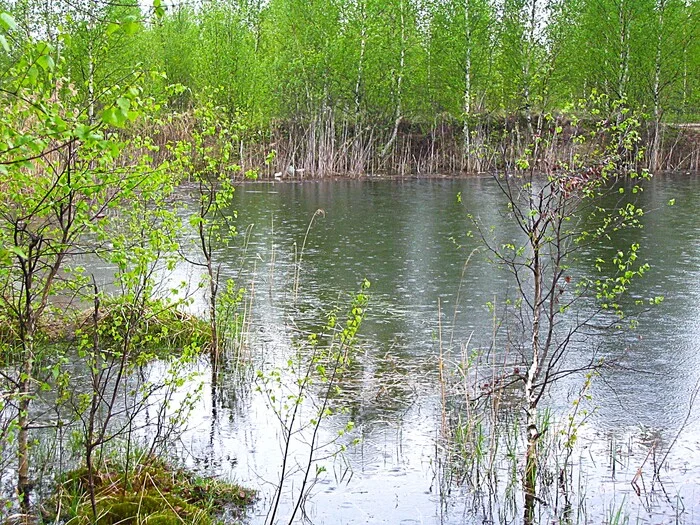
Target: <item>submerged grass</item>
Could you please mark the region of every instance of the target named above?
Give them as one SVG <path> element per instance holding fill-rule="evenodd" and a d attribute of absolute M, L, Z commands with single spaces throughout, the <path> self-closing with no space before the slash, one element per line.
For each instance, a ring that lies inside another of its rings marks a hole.
<path fill-rule="evenodd" d="M 150 525 L 190 524 L 207 525 L 219 523 L 217 516 L 227 509 L 238 519 L 242 516 L 244 508 L 255 500 L 255 492 L 239 485 L 208 477 L 203 477 L 184 469 L 169 464 L 161 459 L 152 457 L 142 459 L 134 466 L 129 467 L 108 461 L 94 474 L 95 496 L 95 510 L 93 511 L 89 494 L 89 479 L 88 468 L 82 467 L 71 471 L 61 476 L 54 497 L 50 499 L 44 511 L 44 523 L 60 521 L 72 525 L 86 525 L 90 524 L 109 525 L 117 524 Z"/>
<path fill-rule="evenodd" d="M 467 506 L 490 522 L 517 522 L 522 519 L 524 462 L 526 444 L 524 423 L 518 409 L 518 381 L 520 364 L 509 360 L 507 355 L 490 355 L 488 350 L 472 350 L 463 346 L 456 361 L 450 361 L 450 352 L 441 352 L 438 367 L 442 406 L 436 462 L 441 504 L 447 509 L 454 485 L 464 487 L 461 493 L 467 497 Z M 569 399 L 570 409 L 558 419 L 548 408 L 538 413 L 538 426 L 542 433 L 536 452 L 537 470 L 536 523 L 552 522 L 571 523 L 586 522 L 586 481 L 582 477 L 581 449 L 577 447 L 578 437 L 591 412 L 589 389 L 594 373 L 582 377 L 582 387 Z M 598 517 L 605 523 L 625 523 L 624 504 L 607 515 Z"/>

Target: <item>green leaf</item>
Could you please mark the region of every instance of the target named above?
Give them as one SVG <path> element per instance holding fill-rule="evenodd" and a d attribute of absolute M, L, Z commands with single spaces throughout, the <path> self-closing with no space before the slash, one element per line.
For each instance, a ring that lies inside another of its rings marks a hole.
<path fill-rule="evenodd" d="M 104 110 L 102 114 L 102 121 L 107 124 L 113 126 L 117 127 L 121 127 L 124 123 L 125 119 L 123 113 L 116 108 L 111 107 Z"/>
<path fill-rule="evenodd" d="M 9 53 L 10 49 L 6 38 L 4 35 L 0 35 L 0 45 L 5 51 Z"/>
<path fill-rule="evenodd" d="M 11 246 L 8 250 L 16 255 L 20 258 L 26 261 L 27 257 L 27 256 L 23 250 L 19 247 L 15 246 Z"/>
<path fill-rule="evenodd" d="M 41 55 L 35 62 L 45 71 L 53 71 L 55 63 L 52 57 L 48 55 Z"/>
<path fill-rule="evenodd" d="M 81 140 L 88 140 L 90 137 L 91 130 L 90 126 L 83 124 L 79 124 L 76 128 L 74 133 L 77 138 Z"/>
<path fill-rule="evenodd" d="M 27 72 L 27 80 L 29 84 L 30 85 L 34 85 L 36 84 L 39 72 L 37 67 L 34 65 L 32 65 Z"/>
<path fill-rule="evenodd" d="M 120 97 L 116 102 L 117 106 L 122 109 L 122 111 L 126 113 L 130 108 L 131 103 L 130 100 L 124 97 Z"/>
<path fill-rule="evenodd" d="M 41 55 L 46 55 L 51 53 L 53 49 L 53 48 L 50 44 L 46 42 L 41 41 L 36 44 L 36 51 Z"/>
<path fill-rule="evenodd" d="M 132 35 L 139 31 L 140 27 L 140 25 L 138 22 L 129 20 L 131 21 L 125 21 L 123 25 L 124 30 L 127 35 Z"/>
<path fill-rule="evenodd" d="M 14 18 L 10 14 L 6 12 L 2 12 L 0 15 L 0 25 L 6 30 L 13 30 L 17 28 L 17 24 Z"/>

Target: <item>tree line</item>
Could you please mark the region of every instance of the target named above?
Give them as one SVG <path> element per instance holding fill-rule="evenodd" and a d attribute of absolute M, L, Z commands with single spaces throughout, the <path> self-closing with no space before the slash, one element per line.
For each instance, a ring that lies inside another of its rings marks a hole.
<path fill-rule="evenodd" d="M 257 163 L 273 149 L 279 157 L 270 170 L 304 168 L 308 173 L 389 171 L 482 171 L 502 164 L 504 143 L 516 157 L 534 136 L 569 123 L 566 112 L 580 100 L 597 94 L 646 112 L 649 167 L 693 167 L 698 158 L 683 148 L 685 124 L 697 122 L 700 105 L 700 34 L 697 1 L 675 0 L 231 0 L 160 3 L 143 6 L 92 0 L 41 3 L 19 0 L 7 6 L 25 33 L 58 38 L 58 27 L 71 37 L 57 44 L 69 60 L 72 81 L 85 97 L 100 98 L 100 89 L 134 68 L 163 74 L 149 79 L 148 89 L 157 93 L 173 82 L 185 87 L 173 101 L 183 110 L 205 97 L 243 124 L 239 151 L 242 163 Z M 517 136 L 506 141 L 503 136 L 517 131 Z"/>

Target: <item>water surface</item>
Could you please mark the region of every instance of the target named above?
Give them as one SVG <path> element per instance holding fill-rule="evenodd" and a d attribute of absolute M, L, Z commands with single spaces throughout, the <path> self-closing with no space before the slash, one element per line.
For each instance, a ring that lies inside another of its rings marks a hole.
<path fill-rule="evenodd" d="M 344 394 L 337 404 L 348 410 L 323 422 L 323 439 L 331 439 L 351 419 L 361 440 L 340 456 L 320 462 L 327 470 L 313 489 L 303 509 L 313 523 L 481 523 L 489 518 L 459 486 L 441 499 L 437 447 L 440 424 L 440 391 L 437 384 L 439 338 L 448 357 L 458 361 L 460 345 L 484 349 L 492 343 L 493 316 L 486 303 L 502 304 L 513 291 L 505 274 L 495 268 L 483 251 L 473 256 L 465 270 L 465 261 L 480 244 L 467 214 L 494 228 L 496 237 L 506 242 L 518 234 L 504 211 L 504 197 L 489 177 L 452 180 L 352 181 L 247 184 L 237 189 L 235 200 L 240 232 L 251 226 L 246 254 L 239 245 L 218 255 L 228 276 L 237 276 L 253 297 L 249 347 L 255 368 L 267 370 L 291 357 L 299 332 L 321 326 L 329 309 L 346 306 L 364 278 L 371 280 L 371 300 L 355 365 L 343 385 Z M 583 465 L 580 498 L 587 504 L 573 522 L 601 523 L 622 506 L 633 522 L 674 523 L 681 508 L 685 524 L 700 521 L 700 410 L 688 403 L 700 373 L 700 176 L 681 174 L 653 177 L 637 200 L 646 211 L 642 229 L 628 232 L 591 251 L 589 258 L 640 242 L 642 255 L 653 267 L 634 287 L 636 297 L 664 296 L 664 302 L 642 313 L 636 330 L 610 333 L 595 341 L 580 341 L 572 350 L 570 359 L 585 359 L 595 347 L 603 356 L 622 365 L 593 380 L 590 417 L 583 428 L 576 463 Z M 199 466 L 261 488 L 261 500 L 250 516 L 250 523 L 263 523 L 270 504 L 271 489 L 278 479 L 281 459 L 279 422 L 261 394 L 226 378 L 227 405 L 211 414 L 211 398 L 195 414 L 185 444 Z M 644 463 L 653 439 L 658 439 L 657 462 L 674 443 L 662 471 L 667 497 L 661 491 L 637 496 L 629 484 L 639 466 L 649 481 L 652 467 Z M 545 403 L 563 416 L 583 381 L 575 376 L 563 381 Z M 292 308 L 296 267 L 300 274 L 296 307 Z M 583 261 L 572 272 L 590 272 L 592 265 Z M 283 498 L 283 511 L 289 511 L 289 496 Z M 306 238 L 308 224 L 319 209 Z"/>

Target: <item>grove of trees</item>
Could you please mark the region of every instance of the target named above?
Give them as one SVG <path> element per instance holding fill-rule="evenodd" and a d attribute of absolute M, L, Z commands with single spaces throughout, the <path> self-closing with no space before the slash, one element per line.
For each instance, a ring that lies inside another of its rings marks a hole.
<path fill-rule="evenodd" d="M 700 35 L 696 0 L 231 0 L 195 3 L 122 0 L 0 0 L 0 337 L 0 485 L 11 479 L 18 504 L 5 507 L 26 517 L 35 514 L 33 494 L 48 482 L 69 428 L 75 455 L 85 467 L 80 505 L 68 510 L 94 524 L 102 514 L 99 490 L 109 445 L 125 447 L 121 498 L 141 512 L 141 502 L 126 501 L 135 447 L 151 458 L 182 428 L 200 393 L 201 386 L 176 405 L 174 392 L 191 377 L 186 370 L 205 349 L 209 351 L 214 412 L 218 369 L 228 363 L 243 322 L 237 312 L 244 293 L 232 279 L 224 282 L 216 251 L 234 241 L 236 213 L 231 210 L 235 177 L 311 177 L 332 174 L 414 173 L 498 171 L 495 178 L 526 241 L 522 246 L 483 243 L 519 285 L 509 314 L 519 328 L 518 360 L 499 387 L 482 384 L 480 397 L 520 385 L 527 433 L 524 476 L 525 523 L 534 523 L 541 444 L 540 400 L 558 378 L 599 369 L 597 360 L 572 371 L 560 364 L 573 337 L 581 333 L 594 314 L 562 333 L 561 316 L 587 298 L 602 303 L 595 313 L 622 315 L 617 300 L 647 267 L 636 262 L 638 244 L 612 258 L 612 277 L 583 281 L 567 293 L 569 263 L 585 244 L 608 240 L 609 232 L 636 225 L 643 212 L 632 205 L 602 209 L 600 200 L 639 169 L 699 169 L 700 159 L 697 136 L 700 101 Z M 311 357 L 276 416 L 283 425 L 284 461 L 269 520 L 273 521 L 291 472 L 304 477 L 289 523 L 298 515 L 319 445 L 317 434 L 364 313 L 366 280 L 343 326 L 332 313 L 323 331 L 330 338 L 307 337 Z M 186 312 L 191 292 L 188 281 L 167 290 L 162 275 L 184 262 L 202 271 L 198 286 L 206 290 L 206 322 Z M 287 452 L 297 428 L 311 429 L 307 461 L 288 469 Z M 301 422 L 300 410 L 313 374 L 325 386 L 310 423 Z M 166 349 L 168 371 L 155 379 L 147 377 L 145 365 Z M 56 431 L 44 461 L 35 460 L 39 430 Z M 275 404 L 279 372 L 259 375 L 270 405 Z M 103 264 L 114 272 L 112 281 L 100 284 L 89 269 Z M 135 442 L 147 413 L 156 412 L 155 430 Z M 196 198 L 188 205 L 174 192 L 179 183 L 189 184 Z M 295 257 L 294 296 L 295 303 L 306 237 Z M 196 255 L 180 245 L 188 225 Z M 598 226 L 589 231 L 582 217 Z"/>
<path fill-rule="evenodd" d="M 238 153 L 241 163 L 259 165 L 272 149 L 278 157 L 268 171 L 286 173 L 291 165 L 309 175 L 329 173 L 482 171 L 498 167 L 496 151 L 512 140 L 514 152 L 555 121 L 567 128 L 566 111 L 595 92 L 645 112 L 646 165 L 652 168 L 695 168 L 698 162 L 693 132 L 686 124 L 697 122 L 700 105 L 700 37 L 698 1 L 688 0 L 227 0 L 141 4 L 95 0 L 44 2 L 20 0 L 4 5 L 20 24 L 12 39 L 38 35 L 58 39 L 58 28 L 70 37 L 55 43 L 70 63 L 70 81 L 87 98 L 100 98 L 102 89 L 135 67 L 147 74 L 159 72 L 146 83 L 151 95 L 176 82 L 186 88 L 174 100 L 183 111 L 204 98 L 211 99 L 240 123 Z"/>

